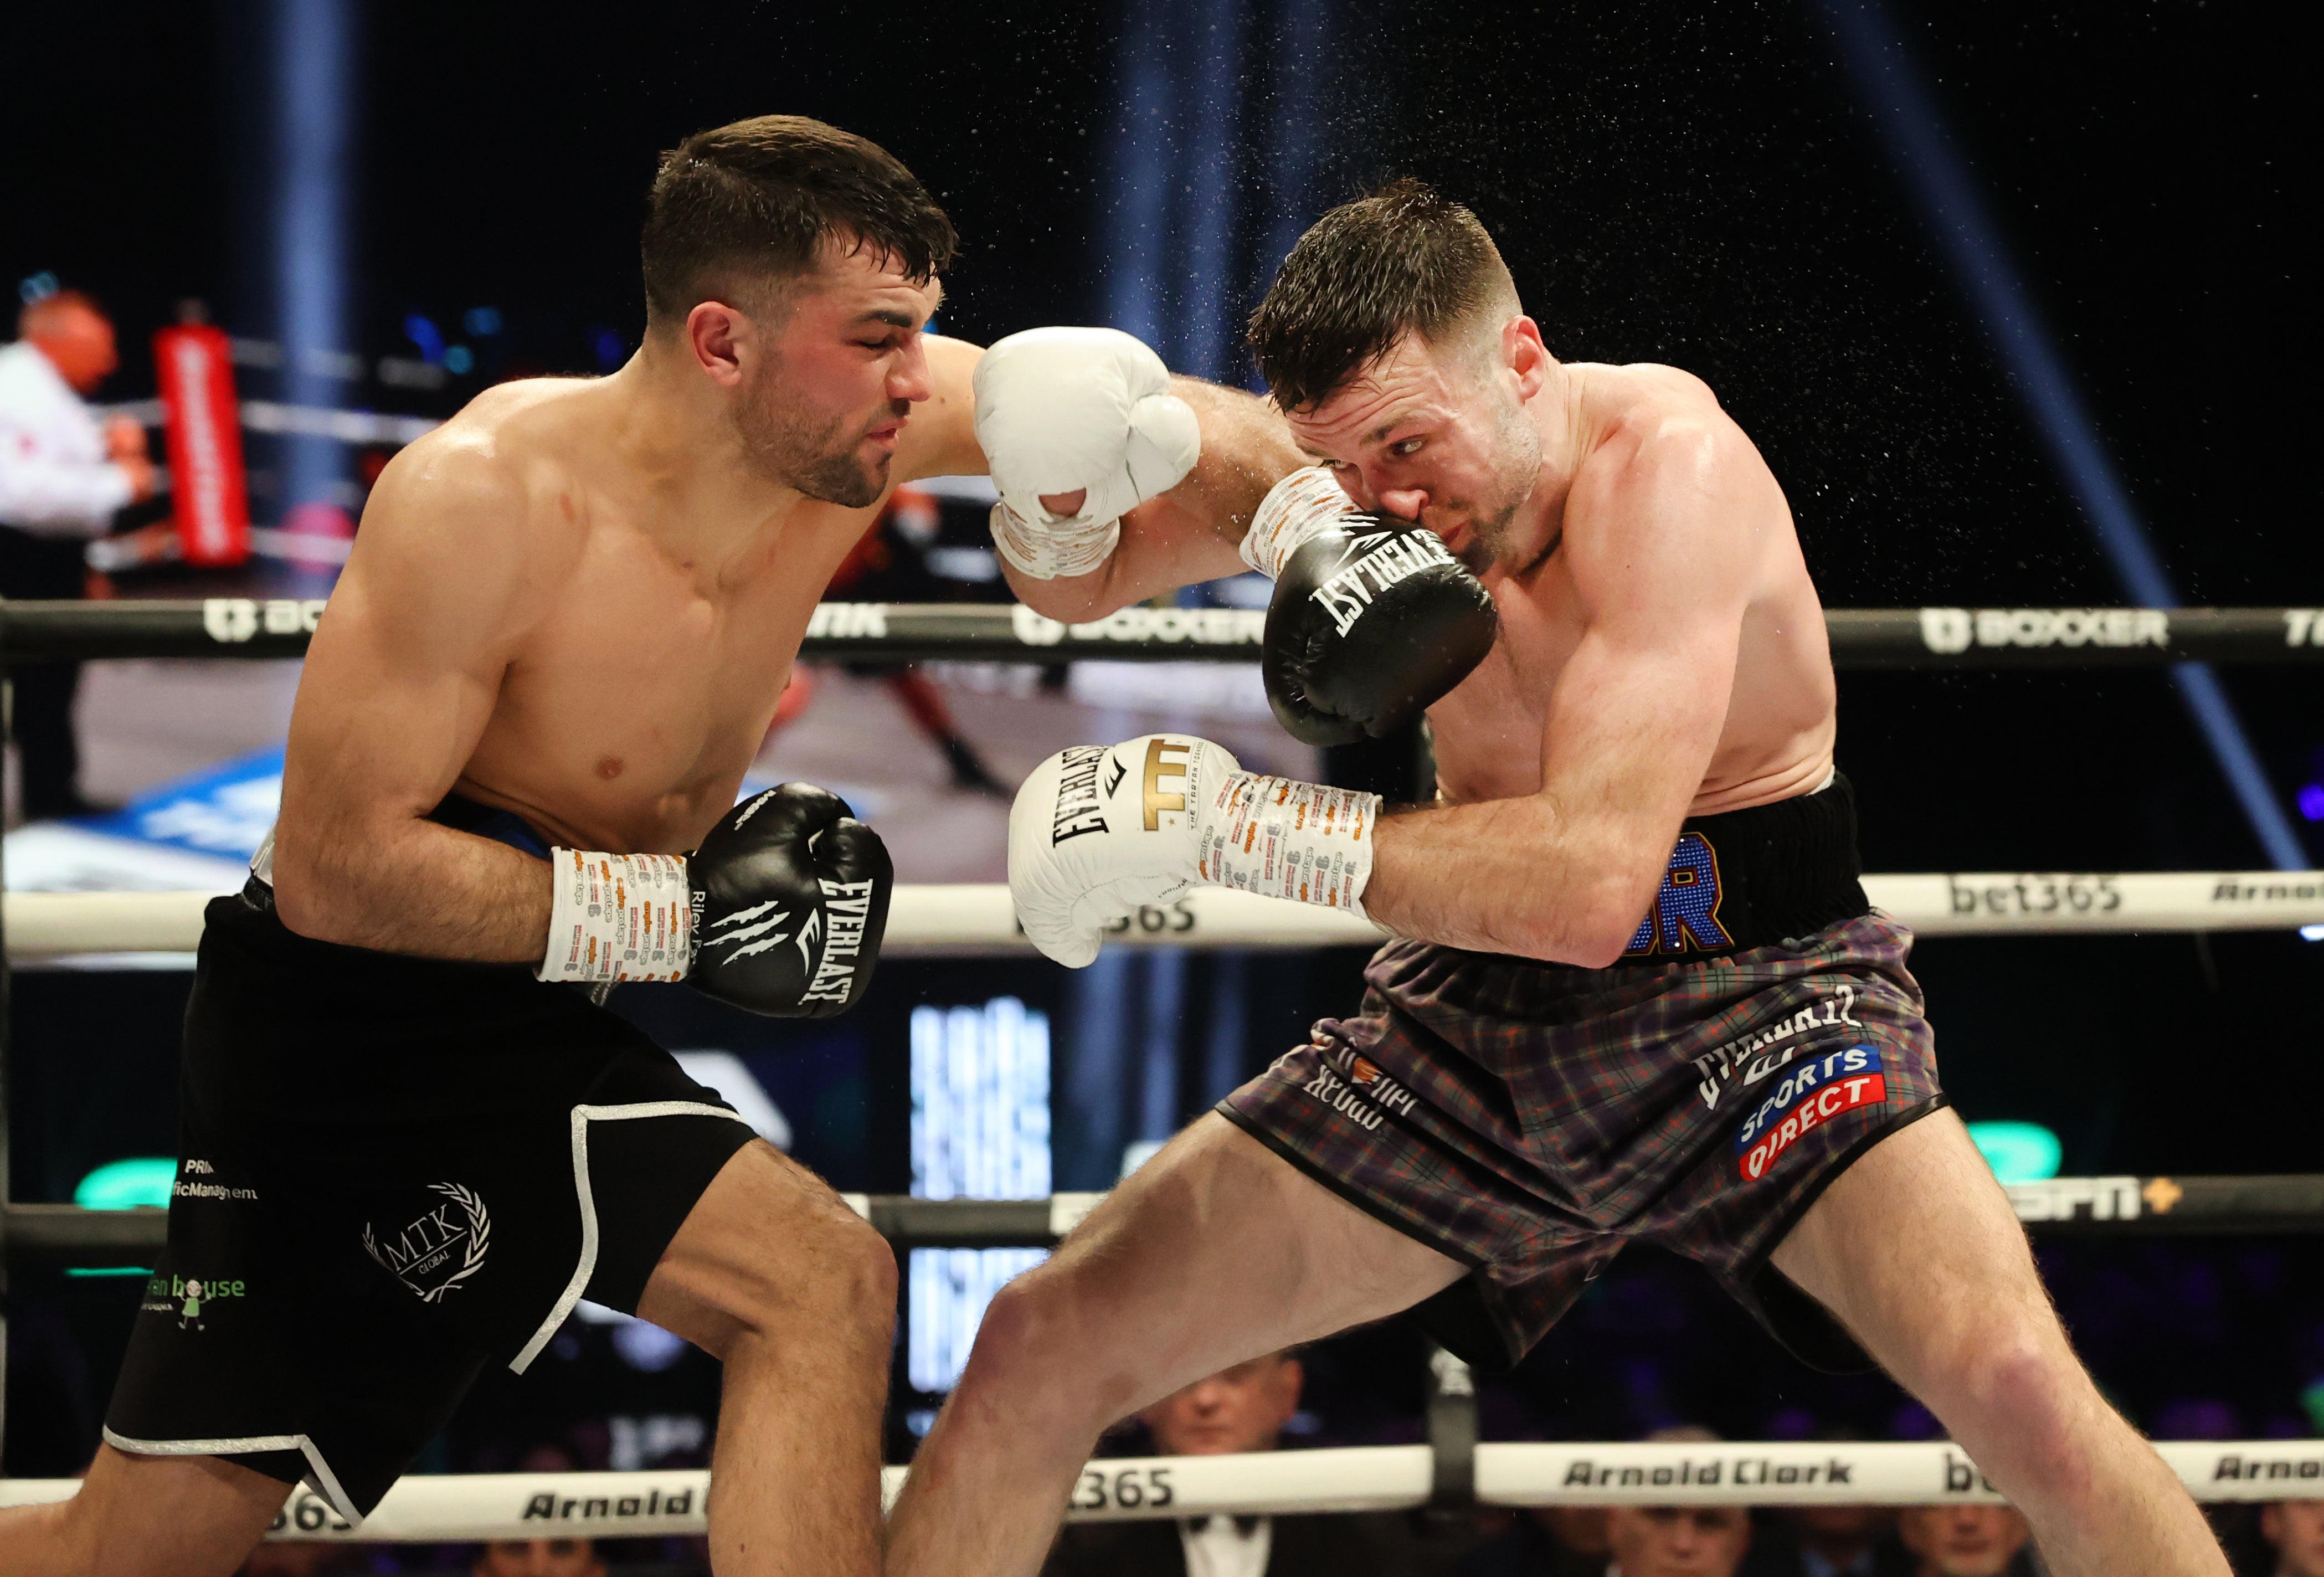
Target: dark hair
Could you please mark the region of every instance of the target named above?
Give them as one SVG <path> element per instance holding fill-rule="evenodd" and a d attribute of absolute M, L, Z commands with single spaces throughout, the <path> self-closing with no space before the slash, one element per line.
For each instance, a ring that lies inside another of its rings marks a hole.
<path fill-rule="evenodd" d="M 1488 233 L 1470 210 L 1408 176 L 1358 200 L 1333 208 L 1306 231 L 1290 252 L 1249 323 L 1248 343 L 1276 401 L 1286 411 L 1313 406 L 1385 353 L 1406 331 L 1434 339 L 1508 290 L 1507 272 Z"/>
<path fill-rule="evenodd" d="M 950 262 L 958 240 L 951 222 L 914 176 L 896 158 L 868 140 L 805 116 L 764 115 L 696 133 L 661 157 L 641 237 L 641 258 L 650 322 L 680 319 L 706 296 L 735 286 L 734 273 L 748 273 L 781 281 L 810 272 L 825 240 L 835 238 L 894 263 L 908 278 L 925 281 Z"/>

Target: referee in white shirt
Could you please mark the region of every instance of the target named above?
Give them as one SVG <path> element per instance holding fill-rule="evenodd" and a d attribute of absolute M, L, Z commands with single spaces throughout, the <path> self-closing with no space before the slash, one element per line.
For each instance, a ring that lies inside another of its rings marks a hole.
<path fill-rule="evenodd" d="M 84 401 L 117 366 L 115 330 L 97 303 L 76 290 L 58 290 L 27 303 L 18 318 L 18 339 L 0 349 L 0 597 L 29 599 L 78 599 L 86 592 L 86 540 L 106 533 L 117 510 L 152 496 L 156 480 L 142 427 L 122 417 L 102 426 Z M 21 748 L 23 813 L 28 821 L 90 811 L 78 788 L 78 753 L 70 713 L 79 678 L 78 664 L 38 664 L 13 674 L 13 733 Z"/>

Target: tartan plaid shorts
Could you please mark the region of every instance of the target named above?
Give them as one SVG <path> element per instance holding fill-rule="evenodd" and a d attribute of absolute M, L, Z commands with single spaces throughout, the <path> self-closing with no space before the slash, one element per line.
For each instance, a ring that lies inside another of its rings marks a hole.
<path fill-rule="evenodd" d="M 1471 1274 L 1412 1312 L 1446 1347 L 1484 1369 L 1505 1369 L 1527 1352 L 1627 1241 L 1644 1239 L 1699 1262 L 1805 1362 L 1839 1372 L 1870 1365 L 1837 1321 L 1766 1262 L 1773 1249 L 1828 1184 L 1873 1143 L 1944 1104 L 1920 990 L 1905 966 L 1911 933 L 1876 911 L 1783 943 L 1696 962 L 1585 969 L 1397 939 L 1371 959 L 1361 1015 L 1317 1022 L 1312 1038 L 1220 1103 L 1219 1112 L 1316 1179 L 1389 1225 L 1471 1267 Z"/>

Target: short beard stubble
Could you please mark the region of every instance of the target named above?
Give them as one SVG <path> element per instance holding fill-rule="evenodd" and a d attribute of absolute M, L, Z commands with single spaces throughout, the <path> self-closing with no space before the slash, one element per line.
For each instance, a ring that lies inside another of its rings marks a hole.
<path fill-rule="evenodd" d="M 845 508 L 864 508 L 875 503 L 886 487 L 891 456 L 883 456 L 868 466 L 855 454 L 865 434 L 841 416 L 817 425 L 801 401 L 784 399 L 779 392 L 783 374 L 779 364 L 763 364 L 734 404 L 731 417 L 738 439 L 761 475 L 811 498 Z M 908 415 L 909 401 L 894 401 L 885 420 Z"/>

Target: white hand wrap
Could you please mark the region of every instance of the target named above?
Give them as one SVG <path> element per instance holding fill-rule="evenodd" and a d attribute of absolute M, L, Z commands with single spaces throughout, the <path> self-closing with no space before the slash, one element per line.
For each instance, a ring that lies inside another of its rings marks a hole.
<path fill-rule="evenodd" d="M 535 975 L 545 982 L 679 981 L 692 960 L 693 923 L 687 860 L 677 855 L 604 853 L 552 848 L 552 908 L 547 954 Z"/>
<path fill-rule="evenodd" d="M 1364 913 L 1360 900 L 1372 864 L 1371 834 L 1382 804 L 1381 796 L 1269 776 L 1234 772 L 1220 779 L 1204 811 L 1196 874 L 1201 881 L 1269 896 Z"/>
<path fill-rule="evenodd" d="M 1315 466 L 1294 471 L 1278 481 L 1263 499 L 1240 547 L 1240 556 L 1249 566 L 1273 579 L 1278 577 L 1293 552 L 1311 537 L 1346 517 L 1365 512 L 1346 494 L 1327 466 Z"/>
<path fill-rule="evenodd" d="M 1028 777 L 1010 812 L 1010 883 L 1021 926 L 1045 955 L 1075 968 L 1095 960 L 1104 931 L 1142 905 L 1167 902 L 1199 881 L 1362 913 L 1361 896 L 1372 866 L 1372 830 L 1382 803 L 1378 796 L 1242 772 L 1233 755 L 1214 743 L 1184 735 L 1148 735 L 1109 748 L 1081 747 L 1055 755 Z"/>
<path fill-rule="evenodd" d="M 1120 518 L 1036 525 L 1018 515 L 1005 501 L 993 504 L 988 523 L 997 549 L 1006 560 L 1029 577 L 1042 580 L 1086 575 L 1101 567 L 1120 542 Z"/>
<path fill-rule="evenodd" d="M 1131 336 L 1112 329 L 1052 327 L 1007 336 L 985 351 L 973 375 L 975 430 L 1002 502 L 991 521 L 997 548 L 1010 563 L 1035 579 L 1084 574 L 1102 563 L 1119 540 L 1119 518 L 1135 505 L 1178 484 L 1200 456 L 1200 430 L 1193 408 L 1171 393 L 1168 370 L 1153 351 Z M 1087 493 L 1079 513 L 1063 517 L 1050 514 L 1039 499 L 1078 491 Z"/>

